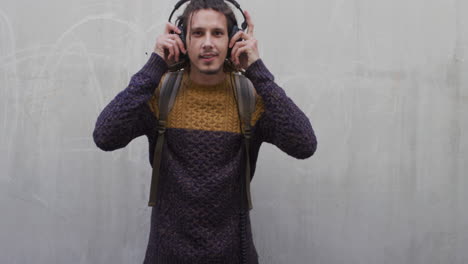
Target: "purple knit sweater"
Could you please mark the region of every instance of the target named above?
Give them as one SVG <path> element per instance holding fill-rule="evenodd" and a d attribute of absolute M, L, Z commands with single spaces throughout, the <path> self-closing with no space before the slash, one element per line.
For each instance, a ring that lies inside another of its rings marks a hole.
<path fill-rule="evenodd" d="M 171 264 L 235 264 L 240 263 L 239 215 L 240 207 L 240 177 L 244 176 L 245 168 L 245 159 L 242 149 L 242 134 L 230 132 L 167 127 L 163 149 L 157 203 L 152 209 L 150 234 L 144 263 Z M 93 136 L 96 145 L 102 150 L 110 151 L 125 147 L 130 141 L 139 136 L 146 135 L 149 143 L 149 162 L 152 163 L 157 136 L 157 117 L 149 108 L 148 103 L 168 66 L 161 57 L 154 52 L 140 71 L 133 75 L 127 88 L 120 92 L 103 110 L 97 119 Z M 246 75 L 252 82 L 264 105 L 264 112 L 252 128 L 252 136 L 250 154 L 252 178 L 254 174 L 260 145 L 264 142 L 272 143 L 289 155 L 299 159 L 304 159 L 313 155 L 317 146 L 316 138 L 309 120 L 306 116 L 274 81 L 274 77 L 268 70 L 260 58 L 246 69 Z M 246 220 L 248 264 L 258 264 L 258 256 L 253 242 L 249 212 Z"/>

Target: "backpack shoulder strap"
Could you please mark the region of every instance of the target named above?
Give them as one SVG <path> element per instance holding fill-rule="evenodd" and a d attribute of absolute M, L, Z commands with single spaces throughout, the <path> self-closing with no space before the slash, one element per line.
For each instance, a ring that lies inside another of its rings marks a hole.
<path fill-rule="evenodd" d="M 158 104 L 159 108 L 159 119 L 162 120 L 167 121 L 168 115 L 172 108 L 179 89 L 181 80 L 183 75 L 183 70 L 175 72 L 168 72 L 166 78 L 165 78 L 161 87 Z"/>
<path fill-rule="evenodd" d="M 239 73 L 234 73 L 235 89 L 238 104 L 239 112 L 241 118 L 241 122 L 244 127 L 244 131 L 246 128 L 250 129 L 250 125 L 251 117 L 255 109 L 255 89 L 252 83 L 248 78 L 243 75 Z"/>
<path fill-rule="evenodd" d="M 251 196 L 250 191 L 251 172 L 250 167 L 250 150 L 251 128 L 251 117 L 255 109 L 255 89 L 252 83 L 248 78 L 243 75 L 239 73 L 234 73 L 234 82 L 235 86 L 234 88 L 235 94 L 237 98 L 238 109 L 241 121 L 241 131 L 244 136 L 244 145 L 246 161 L 246 166 L 245 177 L 241 177 L 241 209 L 244 209 L 246 202 L 249 210 L 253 209 Z M 245 197 L 247 201 L 244 201 L 244 197 Z"/>
<path fill-rule="evenodd" d="M 157 191 L 159 179 L 159 175 L 162 151 L 166 126 L 168 118 L 169 113 L 172 108 L 180 86 L 181 81 L 183 74 L 183 70 L 175 72 L 167 72 L 162 84 L 159 97 L 159 114 L 158 123 L 157 127 L 158 131 L 156 146 L 154 151 L 152 176 L 150 190 L 149 206 L 155 206 L 157 198 Z"/>

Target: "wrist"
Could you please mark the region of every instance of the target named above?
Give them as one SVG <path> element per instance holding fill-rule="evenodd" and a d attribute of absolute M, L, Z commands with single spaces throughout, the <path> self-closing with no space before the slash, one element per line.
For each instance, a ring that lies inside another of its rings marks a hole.
<path fill-rule="evenodd" d="M 267 68 L 263 62 L 263 60 L 259 58 L 248 67 L 245 72 L 246 77 L 248 77 L 254 84 L 258 84 L 269 81 L 274 81 L 274 77 L 270 71 Z"/>
<path fill-rule="evenodd" d="M 246 70 L 253 64 L 259 60 L 261 58 L 257 57 L 255 58 L 254 58 L 250 60 L 249 60 Z"/>
<path fill-rule="evenodd" d="M 139 72 L 144 74 L 150 77 L 151 78 L 158 79 L 164 73 L 168 70 L 168 65 L 160 55 L 154 52 L 153 51 L 150 57 L 146 63 L 141 69 Z"/>

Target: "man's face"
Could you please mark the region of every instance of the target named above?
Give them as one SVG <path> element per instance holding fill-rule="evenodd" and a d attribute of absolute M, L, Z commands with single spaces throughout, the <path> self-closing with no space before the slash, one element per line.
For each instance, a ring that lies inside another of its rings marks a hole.
<path fill-rule="evenodd" d="M 191 24 L 189 20 L 186 40 L 188 53 L 191 65 L 191 69 L 195 74 L 199 73 L 211 75 L 219 73 L 223 68 L 224 61 L 227 55 L 229 38 L 227 28 L 227 21 L 225 15 L 212 9 L 203 9 L 193 13 Z"/>

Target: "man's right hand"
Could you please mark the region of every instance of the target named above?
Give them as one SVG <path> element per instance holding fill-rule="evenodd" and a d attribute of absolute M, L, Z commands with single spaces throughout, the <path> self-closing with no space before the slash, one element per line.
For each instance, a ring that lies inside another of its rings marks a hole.
<path fill-rule="evenodd" d="M 168 65 L 171 65 L 179 61 L 180 52 L 186 54 L 186 50 L 183 43 L 178 34 L 182 33 L 179 28 L 173 24 L 167 22 L 165 27 L 164 34 L 158 36 L 154 50 L 154 52 L 160 56 L 165 60 Z M 170 34 L 171 31 L 177 34 Z"/>

